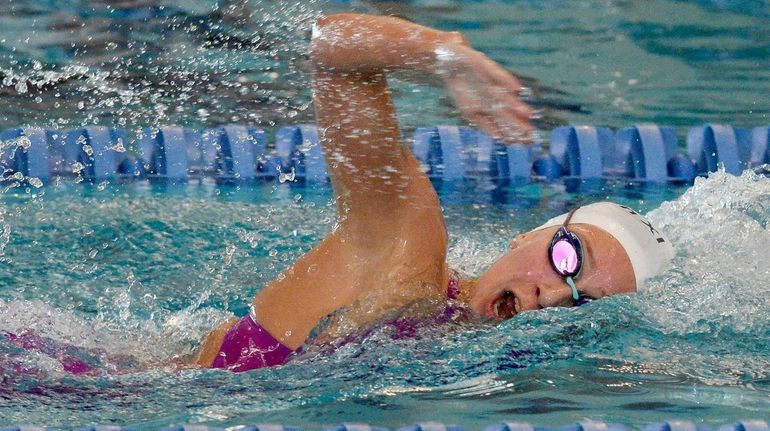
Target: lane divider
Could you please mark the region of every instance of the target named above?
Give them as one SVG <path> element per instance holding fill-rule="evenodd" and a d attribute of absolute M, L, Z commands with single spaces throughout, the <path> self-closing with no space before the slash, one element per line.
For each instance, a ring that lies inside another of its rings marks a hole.
<path fill-rule="evenodd" d="M 547 152 L 539 146 L 502 145 L 480 131 L 466 127 L 441 125 L 417 129 L 411 139 L 413 152 L 433 180 L 443 182 L 471 180 L 490 181 L 498 185 L 544 180 L 549 181 L 561 180 L 578 184 L 606 180 L 620 180 L 650 183 L 691 183 L 695 178 L 722 167 L 733 175 L 770 162 L 770 125 L 748 130 L 723 124 L 708 124 L 691 128 L 681 145 L 674 128 L 648 124 L 639 124 L 616 131 L 589 125 L 572 125 L 553 129 Z M 8 181 L 47 183 L 56 177 L 70 177 L 83 182 L 97 182 L 121 179 L 145 179 L 170 182 L 183 182 L 199 178 L 211 178 L 222 183 L 239 183 L 259 180 L 298 181 L 310 183 L 323 183 L 329 180 L 318 131 L 314 125 L 296 125 L 279 129 L 271 146 L 263 129 L 239 125 L 226 125 L 200 132 L 177 126 L 144 129 L 131 147 L 126 130 L 92 126 L 61 131 L 32 127 L 13 128 L 0 133 L 0 167 L 2 178 Z"/>

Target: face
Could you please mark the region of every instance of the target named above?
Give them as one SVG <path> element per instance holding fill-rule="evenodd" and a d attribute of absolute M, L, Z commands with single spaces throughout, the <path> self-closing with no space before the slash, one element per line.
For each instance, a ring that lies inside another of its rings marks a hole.
<path fill-rule="evenodd" d="M 473 310 L 486 317 L 507 319 L 522 311 L 561 306 L 567 307 L 575 304 L 570 287 L 562 277 L 557 274 L 549 262 L 548 247 L 559 225 L 519 235 L 511 244 L 511 250 L 491 266 L 479 279 L 471 294 L 470 305 Z M 630 260 L 618 241 L 608 233 L 592 225 L 570 223 L 567 228 L 579 237 L 583 246 L 582 270 L 574 281 L 580 295 L 596 299 L 610 295 L 636 291 L 636 282 Z"/>

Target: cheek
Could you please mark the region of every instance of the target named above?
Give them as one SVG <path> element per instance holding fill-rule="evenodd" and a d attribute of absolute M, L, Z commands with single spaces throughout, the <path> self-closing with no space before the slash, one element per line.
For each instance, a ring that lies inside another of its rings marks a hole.
<path fill-rule="evenodd" d="M 546 257 L 542 250 L 535 250 L 531 248 L 521 247 L 514 251 L 510 252 L 497 261 L 488 271 L 489 277 L 501 280 L 508 280 L 516 278 L 535 276 L 542 276 L 544 269 L 550 271 L 550 267 Z"/>
<path fill-rule="evenodd" d="M 612 270 L 605 269 L 596 272 L 589 278 L 584 281 L 587 288 L 585 292 L 595 297 L 608 296 L 616 294 L 635 292 L 635 279 L 633 275 L 633 271 L 627 271 L 624 266 L 619 264 L 614 266 Z"/>

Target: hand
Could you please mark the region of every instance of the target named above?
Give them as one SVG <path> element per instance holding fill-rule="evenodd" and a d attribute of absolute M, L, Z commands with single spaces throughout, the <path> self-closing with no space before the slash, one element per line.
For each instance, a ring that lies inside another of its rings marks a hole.
<path fill-rule="evenodd" d="M 535 129 L 531 122 L 534 113 L 532 109 L 519 98 L 519 93 L 524 89 L 519 81 L 499 65 L 480 52 L 462 43 L 452 43 L 439 47 L 436 52 L 437 56 L 436 72 L 443 78 L 446 87 L 463 116 L 496 140 L 509 144 L 525 144 L 532 143 Z"/>

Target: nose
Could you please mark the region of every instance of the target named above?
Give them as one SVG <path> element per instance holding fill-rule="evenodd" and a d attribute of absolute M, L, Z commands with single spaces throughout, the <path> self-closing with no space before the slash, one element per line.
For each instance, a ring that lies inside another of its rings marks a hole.
<path fill-rule="evenodd" d="M 538 302 L 540 306 L 544 308 L 549 307 L 568 307 L 573 305 L 572 291 L 568 285 L 563 281 L 545 286 L 541 286 L 538 290 Z"/>

